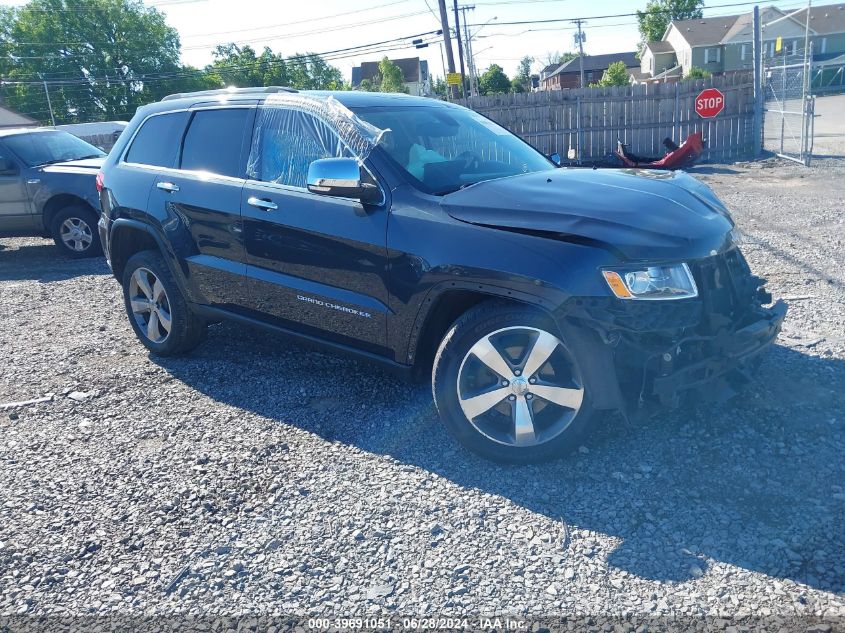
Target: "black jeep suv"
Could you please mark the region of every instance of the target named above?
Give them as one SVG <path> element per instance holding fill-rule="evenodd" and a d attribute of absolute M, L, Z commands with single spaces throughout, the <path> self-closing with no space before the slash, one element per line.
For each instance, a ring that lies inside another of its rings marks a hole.
<path fill-rule="evenodd" d="M 0 235 L 50 235 L 63 253 L 74 258 L 96 256 L 102 253 L 97 228 L 99 202 L 95 186 L 95 176 L 107 154 L 67 132 L 49 129 L 20 129 L 0 130 Z"/>
<path fill-rule="evenodd" d="M 682 172 L 562 169 L 502 127 L 466 108 L 424 98 L 354 92 L 324 93 L 271 88 L 176 95 L 140 109 L 110 154 L 98 179 L 102 210 L 98 228 L 115 276 L 122 282 L 127 313 L 138 338 L 156 355 L 187 352 L 204 338 L 207 322 L 228 319 L 280 331 L 379 361 L 413 375 L 431 374 L 435 402 L 447 429 L 469 448 L 493 459 L 524 462 L 550 458 L 575 445 L 597 410 L 618 410 L 627 416 L 654 404 L 676 405 L 691 392 L 708 392 L 752 366 L 754 357 L 777 337 L 787 309 L 761 288 L 765 281 L 752 275 L 736 244 L 737 232 L 727 210 L 707 187 Z"/>

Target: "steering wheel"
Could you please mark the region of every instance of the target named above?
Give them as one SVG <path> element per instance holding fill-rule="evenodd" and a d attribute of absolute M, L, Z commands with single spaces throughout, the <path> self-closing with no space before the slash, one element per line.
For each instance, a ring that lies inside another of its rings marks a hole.
<path fill-rule="evenodd" d="M 456 156 L 456 160 L 463 160 L 464 164 L 463 169 L 466 170 L 472 169 L 477 170 L 480 168 L 481 158 L 475 153 L 471 151 L 467 150 Z"/>

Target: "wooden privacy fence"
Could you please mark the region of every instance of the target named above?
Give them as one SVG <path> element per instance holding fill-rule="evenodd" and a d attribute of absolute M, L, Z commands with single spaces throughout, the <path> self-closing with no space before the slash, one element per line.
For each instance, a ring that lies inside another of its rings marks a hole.
<path fill-rule="evenodd" d="M 661 156 L 666 152 L 662 140 L 668 137 L 680 144 L 691 132 L 702 131 L 707 142 L 703 159 L 717 162 L 751 157 L 754 151 L 753 125 L 754 105 L 752 76 L 748 73 L 738 73 L 733 75 L 676 83 L 550 91 L 469 98 L 462 103 L 504 126 L 546 154 L 559 153 L 565 160 L 570 149 L 581 150 L 576 155 L 583 161 L 599 160 L 608 156 L 616 147 L 617 139 L 622 140 L 634 154 L 646 156 Z M 704 120 L 695 112 L 695 99 L 706 87 L 716 87 L 725 94 L 725 109 L 714 118 Z"/>

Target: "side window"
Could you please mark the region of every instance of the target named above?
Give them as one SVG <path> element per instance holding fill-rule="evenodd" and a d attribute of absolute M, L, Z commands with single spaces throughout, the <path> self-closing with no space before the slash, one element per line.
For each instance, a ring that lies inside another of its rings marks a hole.
<path fill-rule="evenodd" d="M 242 175 L 241 157 L 245 128 L 251 111 L 246 108 L 202 110 L 195 112 L 184 141 L 181 163 L 181 169 L 204 171 L 226 176 L 237 177 Z"/>
<path fill-rule="evenodd" d="M 183 132 L 189 113 L 185 111 L 152 116 L 145 121 L 136 135 L 126 156 L 126 162 L 163 167 L 174 167 L 176 162 Z"/>
<path fill-rule="evenodd" d="M 296 110 L 272 107 L 259 109 L 248 167 L 248 177 L 259 181 L 276 183 L 305 188 L 308 168 L 312 161 L 323 158 L 352 156 L 331 126 L 309 114 Z"/>

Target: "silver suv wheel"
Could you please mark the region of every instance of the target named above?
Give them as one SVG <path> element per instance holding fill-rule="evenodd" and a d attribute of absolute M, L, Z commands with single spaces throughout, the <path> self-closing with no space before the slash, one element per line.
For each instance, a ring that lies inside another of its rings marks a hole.
<path fill-rule="evenodd" d="M 172 321 L 170 304 L 167 294 L 163 285 L 153 272 L 145 268 L 137 268 L 131 276 L 129 286 L 129 298 L 132 314 L 140 330 L 152 343 L 163 343 L 171 333 Z"/>
<path fill-rule="evenodd" d="M 465 416 L 477 431 L 492 441 L 509 446 L 528 447 L 546 443 L 566 430 L 578 414 L 584 398 L 583 383 L 571 355 L 559 338 L 545 330 L 534 327 L 517 326 L 496 330 L 477 341 L 465 355 L 458 371 L 457 385 L 458 403 Z"/>
<path fill-rule="evenodd" d="M 71 251 L 82 252 L 88 249 L 91 245 L 94 239 L 92 229 L 84 219 L 77 217 L 69 217 L 60 225 L 60 237 L 65 246 Z"/>

